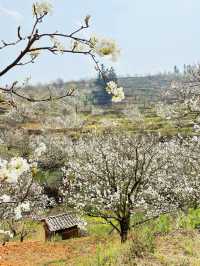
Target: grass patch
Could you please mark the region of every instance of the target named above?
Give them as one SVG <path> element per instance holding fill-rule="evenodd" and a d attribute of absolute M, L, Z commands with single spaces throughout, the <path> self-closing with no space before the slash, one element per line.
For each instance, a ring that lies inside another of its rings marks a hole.
<path fill-rule="evenodd" d="M 91 217 L 85 217 L 84 219 L 86 220 L 87 224 L 87 230 L 89 235 L 98 236 L 107 236 L 112 231 L 112 227 L 108 224 L 106 223 L 104 219 Z"/>
<path fill-rule="evenodd" d="M 61 259 L 57 260 L 53 260 L 46 263 L 41 266 L 66 266 L 67 264 L 67 260 Z"/>

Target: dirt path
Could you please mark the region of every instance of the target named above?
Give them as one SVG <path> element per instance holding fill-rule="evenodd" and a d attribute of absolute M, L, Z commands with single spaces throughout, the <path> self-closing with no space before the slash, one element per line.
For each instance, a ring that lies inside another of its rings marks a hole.
<path fill-rule="evenodd" d="M 87 238 L 83 238 L 59 242 L 53 242 L 55 243 L 47 242 L 47 243 L 36 241 L 29 241 L 22 243 L 17 242 L 13 243 L 9 243 L 5 246 L 0 246 L 0 266 L 34 266 L 38 265 L 42 266 L 53 265 L 58 265 L 59 262 L 69 266 L 74 265 L 73 262 L 77 257 L 84 256 L 94 253 L 96 249 L 97 239 L 89 238 L 85 237 Z"/>

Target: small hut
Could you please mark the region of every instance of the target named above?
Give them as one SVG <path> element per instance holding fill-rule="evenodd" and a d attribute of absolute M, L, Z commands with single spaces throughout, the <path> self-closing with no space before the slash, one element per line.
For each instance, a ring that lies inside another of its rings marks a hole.
<path fill-rule="evenodd" d="M 80 222 L 78 218 L 74 215 L 70 213 L 64 213 L 66 214 L 61 214 L 53 216 L 51 216 L 41 219 L 42 223 L 43 222 L 45 233 L 45 241 L 50 240 L 52 239 L 50 238 L 56 234 L 60 235 L 62 239 L 63 240 L 71 238 L 80 236 L 79 224 Z"/>

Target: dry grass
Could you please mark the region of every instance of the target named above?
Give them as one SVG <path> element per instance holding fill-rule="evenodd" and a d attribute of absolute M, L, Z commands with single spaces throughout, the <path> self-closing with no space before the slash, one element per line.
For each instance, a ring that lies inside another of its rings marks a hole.
<path fill-rule="evenodd" d="M 105 238 L 101 237 L 83 237 L 85 238 L 74 239 L 66 241 L 52 242 L 46 243 L 42 241 L 27 241 L 23 243 L 14 242 L 0 247 L 0 266 L 45 266 L 49 265 L 54 266 L 65 266 L 63 265 L 75 266 L 79 265 L 77 261 L 82 261 L 82 265 L 87 266 L 91 265 L 93 266 L 97 265 L 95 258 L 97 254 L 99 243 L 103 250 L 116 244 L 119 247 L 119 242 L 117 238 L 113 238 L 109 237 Z M 120 261 L 118 265 L 106 264 L 104 265 L 117 266 L 129 265 L 150 266 L 157 266 L 161 265 L 170 266 L 200 266 L 200 234 L 196 231 L 180 231 L 171 233 L 166 236 L 158 236 L 156 239 L 156 249 L 154 254 L 150 254 L 142 258 L 135 259 L 131 261 L 131 264 L 124 264 L 123 259 L 122 261 L 120 251 L 117 255 L 119 255 Z M 92 258 L 94 258 L 94 262 L 90 263 Z"/>
<path fill-rule="evenodd" d="M 164 237 L 157 237 L 156 242 L 156 248 L 155 253 L 142 259 L 135 259 L 135 265 L 142 266 L 200 266 L 200 233 L 193 231 L 179 231 L 177 232 L 171 233 Z"/>
<path fill-rule="evenodd" d="M 157 265 L 176 266 L 200 266 L 200 234 L 196 231 L 180 231 L 178 232 L 172 233 L 168 235 L 165 237 L 161 237 L 157 239 L 157 249 L 155 255 L 155 256 L 158 260 L 160 264 Z"/>

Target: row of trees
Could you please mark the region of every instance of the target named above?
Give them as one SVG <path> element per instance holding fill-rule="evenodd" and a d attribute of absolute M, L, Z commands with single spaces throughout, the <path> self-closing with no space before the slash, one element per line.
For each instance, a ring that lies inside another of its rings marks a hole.
<path fill-rule="evenodd" d="M 1 181 L 0 198 L 0 213 L 2 219 L 21 219 L 27 212 L 38 215 L 38 210 L 42 211 L 57 204 L 61 204 L 81 214 L 86 214 L 93 217 L 101 217 L 119 233 L 122 242 L 126 241 L 130 229 L 157 217 L 162 214 L 176 212 L 180 210 L 186 212 L 190 208 L 198 208 L 200 203 L 200 179 L 199 170 L 200 160 L 199 153 L 200 137 L 181 138 L 180 136 L 169 139 L 153 135 L 115 134 L 96 136 L 88 136 L 72 142 L 68 137 L 39 137 L 35 139 L 29 140 L 29 154 L 28 159 L 11 159 L 1 163 L 1 175 L 8 177 Z M 56 171 L 60 173 L 56 191 L 50 191 L 45 182 L 38 182 L 36 177 L 38 173 Z M 37 167 L 36 162 L 32 159 L 37 157 Z M 2 171 L 8 171 L 5 175 Z"/>

